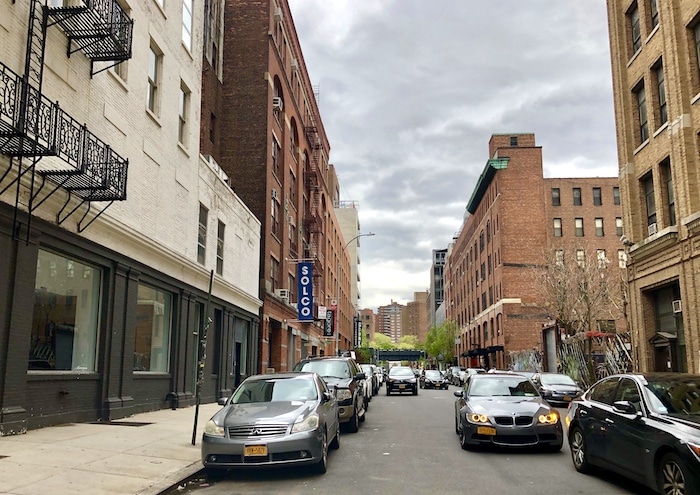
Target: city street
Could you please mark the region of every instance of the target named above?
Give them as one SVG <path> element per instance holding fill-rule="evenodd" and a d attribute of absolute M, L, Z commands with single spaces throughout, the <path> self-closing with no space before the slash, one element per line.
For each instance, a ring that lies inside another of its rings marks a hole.
<path fill-rule="evenodd" d="M 229 472 L 219 479 L 209 480 L 203 473 L 174 487 L 168 494 L 183 493 L 220 494 L 243 493 L 287 494 L 331 493 L 341 495 L 361 493 L 384 494 L 462 494 L 467 493 L 490 494 L 623 494 L 652 495 L 650 490 L 612 474 L 581 475 L 573 469 L 567 442 L 560 453 L 552 454 L 533 451 L 505 450 L 465 451 L 461 449 L 454 428 L 454 385 L 448 390 L 419 390 L 419 395 L 386 396 L 384 387 L 371 401 L 366 420 L 357 434 L 347 433 L 342 434 L 340 450 L 330 451 L 328 473 L 318 476 L 305 469 L 295 469 Z M 566 415 L 566 409 L 559 409 L 562 415 Z"/>

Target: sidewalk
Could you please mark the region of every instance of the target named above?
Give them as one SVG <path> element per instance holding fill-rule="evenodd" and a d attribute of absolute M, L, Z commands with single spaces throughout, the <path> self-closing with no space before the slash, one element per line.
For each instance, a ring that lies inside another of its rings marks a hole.
<path fill-rule="evenodd" d="M 214 403 L 200 405 L 195 446 L 191 445 L 195 411 L 194 406 L 173 410 L 169 409 L 139 414 L 110 423 L 98 424 L 69 424 L 32 430 L 23 435 L 0 437 L 0 494 L 25 495 L 73 495 L 77 493 L 88 493 L 92 495 L 111 494 L 156 495 L 181 480 L 201 469 L 200 454 L 202 430 L 206 422 L 221 407 Z"/>

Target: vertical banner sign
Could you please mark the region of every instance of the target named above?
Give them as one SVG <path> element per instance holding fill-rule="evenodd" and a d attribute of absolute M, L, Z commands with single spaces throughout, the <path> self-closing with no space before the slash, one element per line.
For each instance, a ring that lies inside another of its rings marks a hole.
<path fill-rule="evenodd" d="M 301 262 L 297 264 L 298 298 L 297 306 L 298 314 L 298 319 L 301 321 L 314 321 L 313 306 L 313 281 L 312 264 L 308 262 Z"/>
<path fill-rule="evenodd" d="M 327 309 L 326 313 L 326 317 L 324 322 L 323 335 L 325 337 L 331 337 L 334 335 L 335 313 L 335 309 Z"/>
<path fill-rule="evenodd" d="M 353 322 L 354 324 L 354 347 L 359 349 L 362 345 L 362 321 L 357 317 L 355 317 Z"/>

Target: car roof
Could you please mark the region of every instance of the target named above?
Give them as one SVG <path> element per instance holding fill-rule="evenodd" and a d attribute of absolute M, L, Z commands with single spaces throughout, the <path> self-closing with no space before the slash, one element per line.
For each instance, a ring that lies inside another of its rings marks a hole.
<path fill-rule="evenodd" d="M 304 372 L 292 372 L 274 373 L 252 375 L 245 379 L 250 381 L 272 379 L 286 379 L 304 377 L 312 377 L 317 374 L 314 372 L 302 371 Z"/>

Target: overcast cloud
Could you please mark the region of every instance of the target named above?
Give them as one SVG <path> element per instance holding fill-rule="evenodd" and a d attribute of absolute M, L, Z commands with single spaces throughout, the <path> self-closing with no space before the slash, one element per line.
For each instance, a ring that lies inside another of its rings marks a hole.
<path fill-rule="evenodd" d="M 335 165 L 341 185 L 341 200 L 358 200 L 361 232 L 374 232 L 377 236 L 361 238 L 361 306 L 375 309 L 394 300 L 403 303 L 413 300 L 413 292 L 429 289 L 432 249 L 445 249 L 461 226 L 468 200 L 488 158 L 488 142 L 492 134 L 535 132 L 537 144 L 542 146 L 545 177 L 617 176 L 617 163 L 606 8 L 604 0 L 567 1 L 557 0 L 492 0 L 477 2 L 462 0 L 289 0 L 304 59 L 313 85 L 318 86 L 321 117 L 331 145 L 330 162 Z"/>

